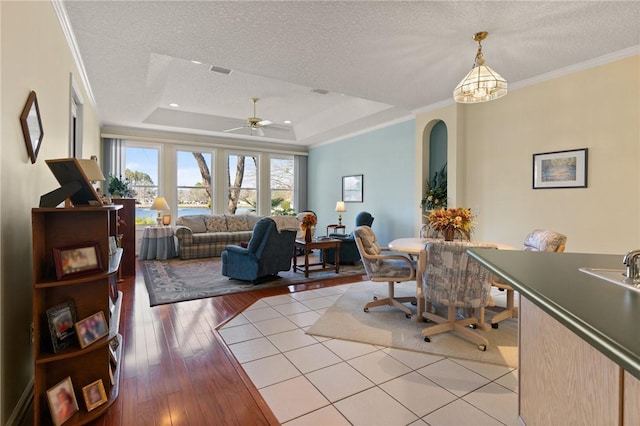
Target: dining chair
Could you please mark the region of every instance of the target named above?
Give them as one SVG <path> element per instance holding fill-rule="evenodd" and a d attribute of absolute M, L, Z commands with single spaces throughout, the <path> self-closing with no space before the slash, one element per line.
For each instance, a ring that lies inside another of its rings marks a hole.
<path fill-rule="evenodd" d="M 567 237 L 561 233 L 540 229 L 535 229 L 526 236 L 524 243 L 524 251 L 564 252 Z M 492 285 L 502 291 L 506 291 L 506 307 L 498 313 L 492 317 L 490 321 L 492 328 L 497 329 L 500 322 L 510 318 L 518 318 L 518 309 L 515 305 L 515 290 L 509 285 L 501 281 L 499 277 L 495 276 Z M 492 310 L 498 309 L 495 307 L 491 307 Z"/>
<path fill-rule="evenodd" d="M 375 294 L 372 301 L 365 304 L 364 311 L 369 313 L 369 308 L 388 305 L 399 309 L 404 312 L 407 318 L 411 318 L 413 311 L 405 303 L 416 303 L 416 297 L 395 297 L 395 283 L 416 280 L 416 264 L 406 256 L 395 254 L 380 254 L 390 249 L 378 245 L 376 236 L 370 226 L 357 226 L 353 232 L 361 259 L 369 280 L 376 282 L 388 282 L 387 297 L 378 298 Z"/>
<path fill-rule="evenodd" d="M 425 342 L 430 342 L 433 335 L 452 331 L 477 345 L 480 350 L 485 351 L 489 343 L 487 339 L 473 330 L 469 326 L 485 330 L 484 308 L 489 304 L 491 287 L 493 280 L 493 274 L 466 253 L 469 248 L 497 248 L 496 244 L 464 241 L 431 241 L 426 244 L 427 264 L 422 276 L 423 295 L 429 304 L 447 306 L 447 317 L 432 312 L 429 308 L 422 312 L 422 317 L 428 322 L 438 323 L 422 330 Z M 458 318 L 457 309 L 461 309 L 466 313 L 465 317 Z"/>

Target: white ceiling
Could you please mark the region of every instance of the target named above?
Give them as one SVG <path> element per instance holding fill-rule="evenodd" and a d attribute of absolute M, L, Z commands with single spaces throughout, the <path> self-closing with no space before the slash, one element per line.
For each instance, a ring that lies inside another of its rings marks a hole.
<path fill-rule="evenodd" d="M 229 137 L 223 130 L 244 125 L 253 112 L 250 98 L 259 97 L 257 116 L 276 123 L 264 129 L 265 135 L 242 138 L 309 146 L 406 117 L 421 109 L 451 101 L 452 90 L 472 66 L 477 46 L 471 35 L 484 29 L 491 34 L 482 44 L 486 63 L 507 79 L 512 87 L 522 81 L 621 51 L 636 51 L 640 43 L 640 1 L 314 1 L 62 1 L 85 68 L 102 125 L 111 128 L 132 128 Z M 229 76 L 209 71 L 211 64 L 234 70 Z M 327 90 L 327 95 L 310 92 L 315 88 Z M 179 108 L 168 106 L 175 101 Z"/>

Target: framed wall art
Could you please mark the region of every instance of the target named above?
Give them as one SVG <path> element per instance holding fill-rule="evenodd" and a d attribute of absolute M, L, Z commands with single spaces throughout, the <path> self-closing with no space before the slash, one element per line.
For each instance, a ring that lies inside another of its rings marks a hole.
<path fill-rule="evenodd" d="M 25 141 L 28 154 L 32 164 L 36 162 L 37 157 L 44 134 L 37 97 L 35 91 L 31 91 L 29 95 L 20 117 L 20 121 Z"/>
<path fill-rule="evenodd" d="M 342 176 L 342 200 L 345 202 L 363 202 L 363 175 L 352 175 L 348 176 Z"/>
<path fill-rule="evenodd" d="M 533 189 L 560 188 L 587 188 L 587 170 L 588 148 L 533 154 Z"/>

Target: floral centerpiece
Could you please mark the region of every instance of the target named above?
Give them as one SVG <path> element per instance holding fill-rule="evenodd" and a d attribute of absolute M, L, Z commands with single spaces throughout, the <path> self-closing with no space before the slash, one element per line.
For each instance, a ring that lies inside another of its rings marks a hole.
<path fill-rule="evenodd" d="M 312 237 L 311 230 L 317 223 L 317 219 L 315 215 L 311 213 L 306 213 L 302 218 L 300 227 L 305 233 L 304 237 L 307 242 L 311 241 Z"/>
<path fill-rule="evenodd" d="M 428 218 L 429 226 L 438 231 L 443 233 L 445 237 L 445 240 L 453 240 L 453 237 L 457 232 L 467 239 L 469 239 L 474 226 L 473 215 L 470 209 L 464 208 L 454 208 L 448 209 L 442 208 L 433 210 L 429 213 Z"/>
<path fill-rule="evenodd" d="M 432 179 L 426 181 L 426 187 L 424 196 L 421 201 L 421 206 L 424 212 L 435 209 L 442 208 L 446 208 L 447 204 L 447 178 L 446 163 L 442 168 L 442 169 L 434 173 L 434 175 Z"/>

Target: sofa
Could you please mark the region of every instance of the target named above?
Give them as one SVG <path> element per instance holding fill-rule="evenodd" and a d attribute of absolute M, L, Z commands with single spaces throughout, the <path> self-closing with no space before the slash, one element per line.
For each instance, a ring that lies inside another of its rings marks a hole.
<path fill-rule="evenodd" d="M 239 245 L 243 243 L 248 243 L 251 238 L 254 226 L 262 216 L 252 215 L 228 215 L 219 214 L 215 215 L 198 215 L 182 216 L 176 219 L 176 225 L 174 229 L 174 234 L 178 241 L 177 251 L 180 259 L 189 259 L 209 257 L 219 257 L 227 245 Z"/>

